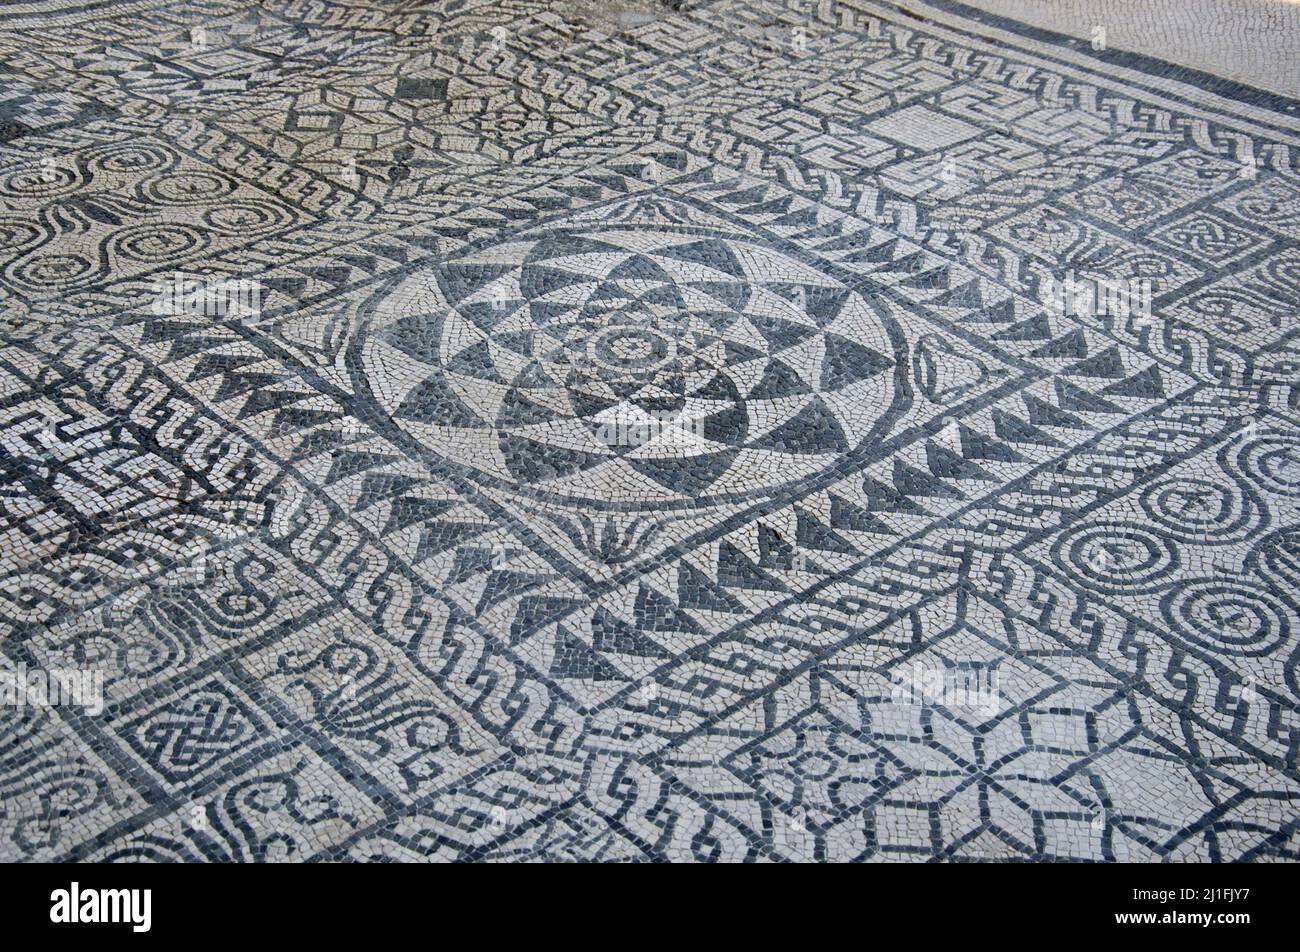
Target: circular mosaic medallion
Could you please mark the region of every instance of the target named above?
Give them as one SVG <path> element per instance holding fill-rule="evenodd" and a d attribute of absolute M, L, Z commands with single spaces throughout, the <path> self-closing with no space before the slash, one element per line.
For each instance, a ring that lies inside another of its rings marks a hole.
<path fill-rule="evenodd" d="M 1300 497 L 1300 441 L 1291 435 L 1265 435 L 1245 443 L 1237 455 L 1237 463 L 1247 477 L 1266 492 L 1276 496 L 1291 497 Z"/>
<path fill-rule="evenodd" d="M 1089 587 L 1110 591 L 1143 591 L 1165 584 L 1179 566 L 1178 550 L 1168 539 L 1143 527 L 1113 523 L 1085 523 L 1072 528 L 1062 535 L 1054 547 L 1055 557 L 1080 581 Z"/>
<path fill-rule="evenodd" d="M 900 330 L 865 298 L 783 252 L 747 240 L 684 230 L 608 227 L 577 232 L 567 230 L 498 246 L 418 272 L 378 296 L 367 308 L 362 365 L 370 393 L 397 425 L 428 448 L 478 474 L 586 503 L 641 506 L 717 500 L 766 493 L 826 470 L 872 439 L 907 401 L 907 355 Z"/>
<path fill-rule="evenodd" d="M 1231 542 L 1249 538 L 1257 532 L 1261 519 L 1258 508 L 1249 495 L 1238 487 L 1198 478 L 1172 477 L 1155 482 L 1142 491 L 1139 502 L 1145 514 L 1170 538 L 1204 544 Z"/>
<path fill-rule="evenodd" d="M 1292 611 L 1273 591 L 1252 581 L 1197 579 L 1181 583 L 1162 598 L 1160 608 L 1175 634 L 1192 643 L 1223 655 L 1248 656 L 1266 655 L 1289 643 Z"/>

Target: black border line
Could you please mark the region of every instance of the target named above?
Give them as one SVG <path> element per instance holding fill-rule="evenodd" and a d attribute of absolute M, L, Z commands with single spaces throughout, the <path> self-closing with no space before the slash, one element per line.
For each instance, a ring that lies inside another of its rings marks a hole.
<path fill-rule="evenodd" d="M 1272 111 L 1300 121 L 1300 98 L 1294 98 L 1229 79 L 1195 68 L 1135 52 L 1116 49 L 1092 50 L 1085 40 L 978 9 L 957 0 L 911 0 L 920 6 L 928 6 L 956 16 L 1019 35 L 1031 40 L 1069 49 L 1107 64 L 1136 70 L 1149 75 L 1156 75 L 1198 88 L 1221 97 Z M 915 18 L 919 15 L 901 3 L 885 0 L 886 5 L 891 6 L 905 16 Z M 946 25 L 931 20 L 941 27 Z M 1066 64 L 1078 68 L 1079 64 Z M 1165 90 L 1152 90 L 1165 94 Z"/>

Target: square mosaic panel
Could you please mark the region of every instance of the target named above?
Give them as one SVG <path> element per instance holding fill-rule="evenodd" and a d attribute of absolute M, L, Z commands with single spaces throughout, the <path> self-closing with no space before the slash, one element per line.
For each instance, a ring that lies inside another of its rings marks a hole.
<path fill-rule="evenodd" d="M 44 0 L 0 27 L 0 859 L 11 861 L 1169 861 L 1296 860 L 1300 811 L 1300 103 L 1142 57 L 1083 45 L 947 3 L 520 0 L 388 7 L 353 1 L 81 4 Z"/>

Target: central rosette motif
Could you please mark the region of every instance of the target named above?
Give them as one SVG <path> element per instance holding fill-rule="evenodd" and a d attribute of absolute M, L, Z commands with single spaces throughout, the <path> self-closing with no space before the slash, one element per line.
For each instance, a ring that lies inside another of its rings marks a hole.
<path fill-rule="evenodd" d="M 901 337 L 868 302 L 824 274 L 771 248 L 736 238 L 666 229 L 608 227 L 565 231 L 497 246 L 415 274 L 376 301 L 365 347 L 366 379 L 376 399 L 398 425 L 431 449 L 483 475 L 589 502 L 646 505 L 752 493 L 813 474 L 833 464 L 868 437 L 900 397 Z"/>

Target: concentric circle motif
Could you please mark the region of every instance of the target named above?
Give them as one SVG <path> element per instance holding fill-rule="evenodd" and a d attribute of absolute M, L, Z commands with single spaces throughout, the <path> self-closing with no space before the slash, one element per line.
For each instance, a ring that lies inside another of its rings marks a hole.
<path fill-rule="evenodd" d="M 1263 277 L 1276 287 L 1282 289 L 1293 289 L 1300 285 L 1300 258 L 1294 254 L 1285 254 L 1269 261 L 1262 266 Z"/>
<path fill-rule="evenodd" d="M 83 186 L 83 178 L 68 162 L 49 165 L 32 164 L 0 177 L 0 194 L 22 198 L 48 198 L 76 191 Z"/>
<path fill-rule="evenodd" d="M 1090 523 L 1072 528 L 1060 538 L 1054 548 L 1054 558 L 1088 587 L 1116 592 L 1146 591 L 1167 584 L 1171 575 L 1178 568 L 1178 551 L 1171 541 L 1141 527 L 1116 523 Z"/>
<path fill-rule="evenodd" d="M 35 256 L 17 264 L 9 272 L 14 281 L 38 289 L 65 288 L 81 283 L 96 272 L 96 266 L 84 255 L 72 253 L 49 253 Z"/>
<path fill-rule="evenodd" d="M 272 205 L 245 200 L 227 203 L 204 212 L 201 219 L 204 225 L 219 233 L 244 237 L 256 237 L 284 227 L 291 222 L 288 216 L 280 209 Z"/>
<path fill-rule="evenodd" d="M 28 220 L 11 217 L 0 217 L 0 251 L 12 252 L 25 246 L 38 243 L 44 235 L 43 230 Z"/>
<path fill-rule="evenodd" d="M 909 398 L 902 333 L 869 302 L 822 273 L 766 245 L 694 230 L 609 225 L 501 245 L 411 276 L 370 303 L 362 359 L 365 385 L 396 424 L 424 445 L 478 475 L 591 504 L 642 507 L 757 495 L 830 468 L 882 430 L 885 420 Z"/>
<path fill-rule="evenodd" d="M 86 160 L 97 168 L 110 173 L 136 173 L 154 172 L 171 167 L 178 161 L 178 155 L 154 144 L 129 143 L 108 146 L 88 152 L 85 156 Z"/>
<path fill-rule="evenodd" d="M 1242 447 L 1237 456 L 1237 462 L 1244 474 L 1267 492 L 1280 496 L 1300 497 L 1300 438 L 1269 435 L 1252 440 Z"/>
<path fill-rule="evenodd" d="M 1270 590 L 1249 582 L 1234 580 L 1200 579 L 1180 585 L 1161 600 L 1162 613 L 1175 635 L 1215 653 L 1238 656 L 1256 656 L 1269 654 L 1289 640 L 1290 611 Z"/>
<path fill-rule="evenodd" d="M 1289 528 L 1268 534 L 1251 553 L 1251 560 L 1265 577 L 1277 581 L 1283 590 L 1300 593 L 1300 528 Z"/>
<path fill-rule="evenodd" d="M 189 226 L 173 224 L 149 224 L 129 227 L 113 236 L 114 251 L 125 259 L 138 262 L 153 263 L 170 261 L 200 251 L 207 243 L 202 232 Z"/>
<path fill-rule="evenodd" d="M 1258 526 L 1260 513 L 1249 497 L 1235 487 L 1196 478 L 1169 478 L 1148 486 L 1140 497 L 1140 504 L 1149 518 L 1173 538 L 1183 542 L 1224 543 L 1246 539 Z"/>
<path fill-rule="evenodd" d="M 148 200 L 162 204 L 177 205 L 206 204 L 230 194 L 236 189 L 234 183 L 222 176 L 208 172 L 188 171 L 163 174 L 145 183 L 143 187 Z"/>

